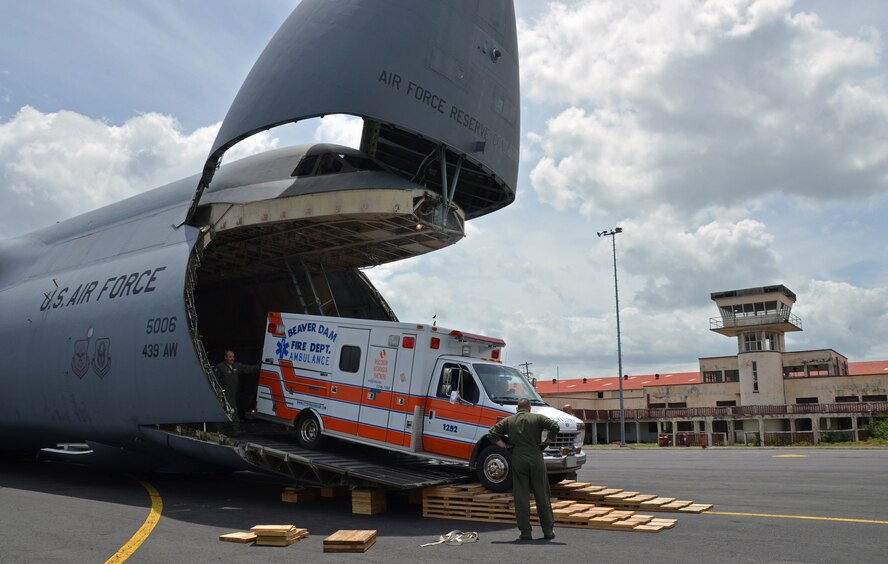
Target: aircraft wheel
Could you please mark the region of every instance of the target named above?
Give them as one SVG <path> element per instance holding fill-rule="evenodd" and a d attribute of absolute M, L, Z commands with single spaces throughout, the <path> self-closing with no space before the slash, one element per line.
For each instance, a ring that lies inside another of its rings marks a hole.
<path fill-rule="evenodd" d="M 512 487 L 512 483 L 511 452 L 492 444 L 484 448 L 481 452 L 476 464 L 476 473 L 479 480 L 487 489 L 496 492 L 502 492 L 509 491 Z"/>
<path fill-rule="evenodd" d="M 312 449 L 317 449 L 322 443 L 321 425 L 314 413 L 308 412 L 298 418 L 295 425 L 298 444 L 303 448 Z"/>

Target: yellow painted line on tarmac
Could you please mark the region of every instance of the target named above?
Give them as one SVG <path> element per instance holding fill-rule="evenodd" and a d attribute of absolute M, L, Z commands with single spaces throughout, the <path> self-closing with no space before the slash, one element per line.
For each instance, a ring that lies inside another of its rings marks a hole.
<path fill-rule="evenodd" d="M 859 523 L 869 524 L 888 525 L 888 521 L 845 518 L 796 515 L 768 514 L 758 513 L 727 512 L 712 511 L 707 511 L 703 514 L 755 517 L 793 519 L 825 521 Z"/>
<path fill-rule="evenodd" d="M 151 499 L 151 508 L 148 516 L 142 525 L 124 546 L 108 559 L 105 564 L 123 562 L 127 560 L 143 543 L 148 537 L 153 530 L 160 518 L 163 507 L 163 503 L 159 492 L 150 484 L 140 480 L 139 482 L 145 489 L 148 493 Z"/>
<path fill-rule="evenodd" d="M 808 455 L 798 454 L 781 454 L 777 455 L 773 455 L 772 457 L 777 458 L 804 458 L 808 457 Z"/>

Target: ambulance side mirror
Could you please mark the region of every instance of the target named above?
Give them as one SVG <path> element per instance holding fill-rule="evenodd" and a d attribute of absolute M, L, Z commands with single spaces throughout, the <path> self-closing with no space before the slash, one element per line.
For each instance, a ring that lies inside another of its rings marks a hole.
<path fill-rule="evenodd" d="M 452 392 L 452 386 L 449 384 L 443 384 L 441 387 L 441 394 L 444 396 L 451 396 Z"/>
<path fill-rule="evenodd" d="M 452 381 L 452 368 L 449 367 L 444 369 L 442 379 L 442 384 L 445 385 L 450 385 Z"/>

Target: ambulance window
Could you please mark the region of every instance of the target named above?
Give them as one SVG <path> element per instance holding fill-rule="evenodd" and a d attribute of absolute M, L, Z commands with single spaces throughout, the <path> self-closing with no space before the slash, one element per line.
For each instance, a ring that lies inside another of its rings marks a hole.
<path fill-rule="evenodd" d="M 442 372 L 439 378 L 439 383 L 437 389 L 437 395 L 440 397 L 450 397 L 445 391 L 446 384 L 445 379 L 445 372 L 447 368 L 451 368 L 451 379 L 449 383 L 451 391 L 458 391 L 461 399 L 467 402 L 474 404 L 479 401 L 480 393 L 479 388 L 467 366 L 456 364 L 448 363 L 443 366 Z"/>
<path fill-rule="evenodd" d="M 340 355 L 339 369 L 344 372 L 358 373 L 360 366 L 361 354 L 361 350 L 358 346 L 345 345 L 341 348 Z"/>

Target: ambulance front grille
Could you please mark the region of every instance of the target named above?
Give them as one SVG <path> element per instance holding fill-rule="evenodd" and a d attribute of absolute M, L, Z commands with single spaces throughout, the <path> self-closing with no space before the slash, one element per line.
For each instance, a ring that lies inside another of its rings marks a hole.
<path fill-rule="evenodd" d="M 568 448 L 573 447 L 578 432 L 572 431 L 574 432 L 559 432 L 556 436 L 554 440 L 550 441 L 550 448 Z"/>

